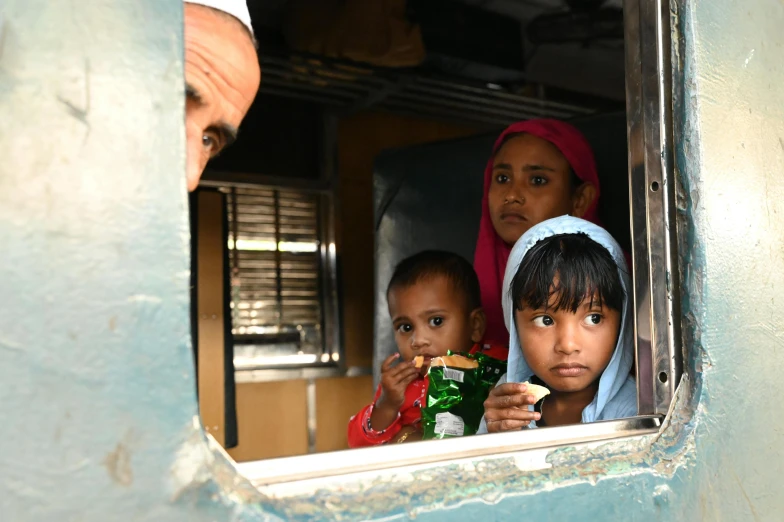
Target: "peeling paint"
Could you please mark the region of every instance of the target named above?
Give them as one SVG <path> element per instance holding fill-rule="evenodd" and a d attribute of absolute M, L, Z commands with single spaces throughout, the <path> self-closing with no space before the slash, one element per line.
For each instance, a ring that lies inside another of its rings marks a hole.
<path fill-rule="evenodd" d="M 131 452 L 124 442 L 120 442 L 113 451 L 108 454 L 103 461 L 112 480 L 121 485 L 127 487 L 132 485 L 133 481 L 133 472 L 131 464 Z"/>

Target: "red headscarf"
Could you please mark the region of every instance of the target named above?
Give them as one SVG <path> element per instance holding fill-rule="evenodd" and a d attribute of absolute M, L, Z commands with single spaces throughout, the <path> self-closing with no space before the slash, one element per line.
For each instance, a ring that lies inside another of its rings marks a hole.
<path fill-rule="evenodd" d="M 492 179 L 494 157 L 507 134 L 529 133 L 554 144 L 567 160 L 578 178 L 596 187 L 596 198 L 582 218 L 600 225 L 597 210 L 600 187 L 593 151 L 587 141 L 580 131 L 570 124 L 558 120 L 548 119 L 536 119 L 516 123 L 508 127 L 497 139 L 484 173 L 484 190 L 480 228 L 475 253 L 474 266 L 480 281 L 482 304 L 487 317 L 486 341 L 507 345 L 509 337 L 505 324 L 502 308 L 502 288 L 504 273 L 511 248 L 497 235 L 491 220 L 488 201 L 488 194 Z"/>

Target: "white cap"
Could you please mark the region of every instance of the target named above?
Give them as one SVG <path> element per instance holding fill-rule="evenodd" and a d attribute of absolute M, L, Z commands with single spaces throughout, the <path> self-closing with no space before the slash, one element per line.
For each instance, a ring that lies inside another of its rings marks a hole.
<path fill-rule="evenodd" d="M 202 5 L 208 7 L 224 12 L 236 18 L 248 29 L 252 36 L 253 32 L 249 10 L 248 11 L 246 0 L 183 0 L 187 3 Z"/>

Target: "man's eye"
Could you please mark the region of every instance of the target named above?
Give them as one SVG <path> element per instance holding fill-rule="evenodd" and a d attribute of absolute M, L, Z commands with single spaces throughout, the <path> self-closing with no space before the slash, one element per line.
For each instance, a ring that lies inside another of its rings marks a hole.
<path fill-rule="evenodd" d="M 594 314 L 590 314 L 585 318 L 584 323 L 585 324 L 589 326 L 592 326 L 600 324 L 603 318 L 601 314 L 595 313 Z"/>
<path fill-rule="evenodd" d="M 410 333 L 413 329 L 411 325 L 409 324 L 402 324 L 397 327 L 397 330 L 401 333 Z"/>
<path fill-rule="evenodd" d="M 509 177 L 504 174 L 500 174 L 496 176 L 496 182 L 500 184 L 504 184 L 508 182 L 509 181 Z"/>
<path fill-rule="evenodd" d="M 543 185 L 547 184 L 548 180 L 545 178 L 541 176 L 533 176 L 531 179 L 531 184 L 534 185 Z"/>
<path fill-rule="evenodd" d="M 537 317 L 533 319 L 533 323 L 537 326 L 544 327 L 548 327 L 554 325 L 554 320 L 550 316 L 546 315 L 542 315 Z"/>
<path fill-rule="evenodd" d="M 202 135 L 202 146 L 208 151 L 211 156 L 215 156 L 219 152 L 221 147 L 220 142 L 218 138 L 215 134 L 209 132 Z"/>
<path fill-rule="evenodd" d="M 442 317 L 432 317 L 429 322 L 431 327 L 440 327 L 443 323 L 444 321 Z"/>

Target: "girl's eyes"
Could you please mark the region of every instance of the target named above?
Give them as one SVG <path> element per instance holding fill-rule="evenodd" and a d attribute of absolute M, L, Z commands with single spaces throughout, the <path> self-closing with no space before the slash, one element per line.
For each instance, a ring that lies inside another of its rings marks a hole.
<path fill-rule="evenodd" d="M 429 323 L 431 327 L 439 327 L 443 324 L 444 320 L 442 317 L 437 316 L 430 319 Z"/>
<path fill-rule="evenodd" d="M 408 324 L 402 324 L 397 327 L 397 331 L 401 333 L 410 333 L 413 329 L 412 325 Z"/>
<path fill-rule="evenodd" d="M 548 181 L 545 177 L 539 176 L 532 176 L 530 182 L 531 180 L 531 184 L 536 186 L 540 185 L 544 185 L 548 183 Z"/>
<path fill-rule="evenodd" d="M 584 323 L 588 326 L 594 326 L 600 324 L 603 318 L 601 314 L 595 313 L 591 314 L 590 314 L 584 319 Z"/>
<path fill-rule="evenodd" d="M 542 315 L 537 317 L 533 319 L 533 323 L 537 326 L 542 327 L 548 327 L 554 325 L 554 321 L 551 316 L 546 315 Z"/>
<path fill-rule="evenodd" d="M 496 182 L 500 184 L 504 184 L 508 182 L 509 182 L 509 178 L 507 175 L 503 174 L 498 174 L 495 178 Z"/>

